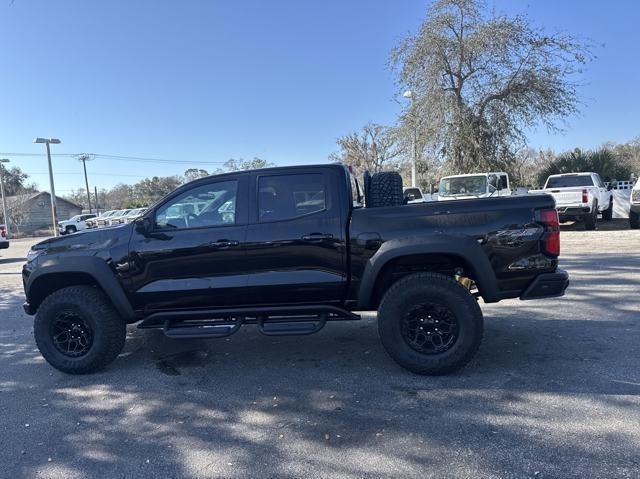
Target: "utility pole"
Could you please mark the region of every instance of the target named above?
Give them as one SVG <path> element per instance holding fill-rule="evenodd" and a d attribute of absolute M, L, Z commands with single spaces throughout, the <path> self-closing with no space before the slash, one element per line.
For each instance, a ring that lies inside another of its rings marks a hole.
<path fill-rule="evenodd" d="M 50 185 L 51 207 L 54 236 L 58 236 L 57 216 L 56 205 L 56 200 L 54 182 L 51 158 L 50 148 L 50 144 L 59 144 L 62 142 L 58 139 L 54 138 L 35 138 L 32 143 L 42 143 L 46 144 L 46 149 L 47 153 Z"/>
<path fill-rule="evenodd" d="M 86 165 L 86 161 L 89 161 L 93 159 L 87 154 L 83 154 L 79 156 L 78 160 L 82 162 L 83 164 L 85 180 L 86 189 L 87 197 L 89 212 L 90 213 L 92 212 L 91 205 L 90 193 L 87 174 Z"/>
<path fill-rule="evenodd" d="M 97 216 L 99 213 L 99 206 L 98 197 L 97 186 L 94 186 L 94 190 L 95 194 L 94 193 L 95 198 L 96 214 Z"/>
<path fill-rule="evenodd" d="M 9 239 L 10 235 L 9 220 L 7 214 L 6 204 L 4 186 L 4 173 L 3 175 L 4 167 L 3 163 L 7 163 L 11 160 L 5 159 L 0 159 L 0 191 L 2 199 L 3 218 L 4 220 L 6 238 Z"/>

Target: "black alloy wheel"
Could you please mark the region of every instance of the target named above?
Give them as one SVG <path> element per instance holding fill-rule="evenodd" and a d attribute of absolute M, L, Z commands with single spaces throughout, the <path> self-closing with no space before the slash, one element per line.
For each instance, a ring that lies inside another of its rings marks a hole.
<path fill-rule="evenodd" d="M 76 313 L 71 311 L 63 311 L 59 313 L 51 324 L 51 339 L 53 344 L 58 351 L 65 356 L 73 358 L 77 358 L 86 355 L 91 348 L 93 341 L 93 331 L 89 324 L 83 317 Z"/>
<path fill-rule="evenodd" d="M 423 354 L 439 354 L 448 350 L 454 345 L 458 338 L 459 325 L 455 314 L 443 304 L 426 303 L 416 306 L 407 312 L 402 321 L 402 337 L 411 348 Z"/>

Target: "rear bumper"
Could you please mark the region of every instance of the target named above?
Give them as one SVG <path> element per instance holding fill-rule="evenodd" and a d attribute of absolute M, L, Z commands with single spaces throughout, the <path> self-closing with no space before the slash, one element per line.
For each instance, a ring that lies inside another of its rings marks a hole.
<path fill-rule="evenodd" d="M 568 219 L 582 217 L 591 213 L 591 206 L 557 206 L 556 209 L 560 218 L 563 219 Z"/>
<path fill-rule="evenodd" d="M 521 300 L 527 300 L 545 298 L 556 297 L 564 295 L 565 291 L 569 284 L 569 276 L 567 272 L 561 269 L 557 269 L 554 273 L 545 273 L 538 275 L 520 297 Z"/>
<path fill-rule="evenodd" d="M 5 249 L 9 248 L 10 242 L 6 240 L 1 240 L 0 243 L 0 249 Z"/>

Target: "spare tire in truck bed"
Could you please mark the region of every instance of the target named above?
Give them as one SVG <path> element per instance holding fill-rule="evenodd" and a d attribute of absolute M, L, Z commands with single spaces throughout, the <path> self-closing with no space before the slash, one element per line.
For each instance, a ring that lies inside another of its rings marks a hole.
<path fill-rule="evenodd" d="M 395 172 L 380 172 L 372 175 L 368 190 L 368 196 L 366 199 L 366 207 L 377 207 L 398 206 L 404 203 L 402 179 L 399 173 Z"/>

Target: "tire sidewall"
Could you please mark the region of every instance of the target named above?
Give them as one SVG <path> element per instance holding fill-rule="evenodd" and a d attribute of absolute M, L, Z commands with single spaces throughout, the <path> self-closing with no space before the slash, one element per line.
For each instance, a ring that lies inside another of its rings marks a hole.
<path fill-rule="evenodd" d="M 34 321 L 34 335 L 37 345 L 45 359 L 56 368 L 68 372 L 90 370 L 94 369 L 93 365 L 97 364 L 106 353 L 108 346 L 108 332 L 105 324 L 96 310 L 92 301 L 83 301 L 83 298 L 77 295 L 71 295 L 67 298 L 57 295 L 54 300 L 50 301 L 45 300 L 39 308 Z M 85 355 L 75 358 L 66 356 L 55 347 L 51 333 L 52 324 L 58 314 L 66 310 L 71 311 L 81 316 L 92 330 L 92 343 L 90 349 Z M 123 321 L 123 329 L 126 327 Z"/>
<path fill-rule="evenodd" d="M 379 329 L 381 340 L 386 350 L 399 364 L 415 372 L 435 374 L 442 373 L 455 369 L 465 362 L 469 352 L 474 353 L 478 346 L 482 333 L 482 315 L 475 299 L 466 290 L 454 283 L 442 285 L 426 284 L 421 287 L 414 286 L 410 291 L 394 291 L 393 295 L 384 299 L 380 310 Z M 456 317 L 458 329 L 458 336 L 456 341 L 450 349 L 438 354 L 422 354 L 411 347 L 402 336 L 402 320 L 409 310 L 419 304 L 426 303 L 440 304 L 448 308 Z"/>

